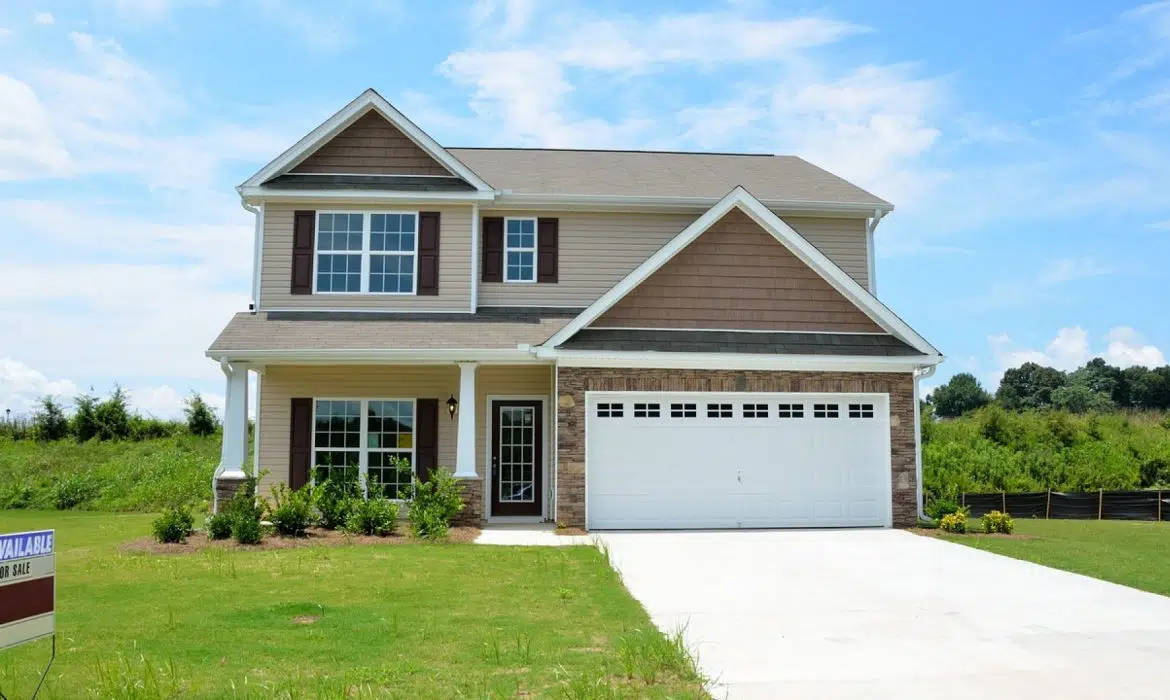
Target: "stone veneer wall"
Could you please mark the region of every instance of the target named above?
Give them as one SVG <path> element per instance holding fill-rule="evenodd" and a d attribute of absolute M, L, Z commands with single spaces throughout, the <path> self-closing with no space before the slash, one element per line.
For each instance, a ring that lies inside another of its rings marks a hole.
<path fill-rule="evenodd" d="M 484 524 L 484 507 L 483 496 L 484 489 L 482 476 L 480 478 L 460 480 L 460 489 L 464 504 L 464 508 L 454 519 L 454 525 L 480 527 Z"/>
<path fill-rule="evenodd" d="M 585 527 L 585 391 L 794 392 L 885 393 L 889 395 L 890 413 L 893 523 L 895 527 L 910 527 L 916 524 L 917 512 L 913 385 L 911 373 L 872 373 L 600 368 L 563 367 L 558 368 L 557 409 L 556 522 L 568 527 Z"/>

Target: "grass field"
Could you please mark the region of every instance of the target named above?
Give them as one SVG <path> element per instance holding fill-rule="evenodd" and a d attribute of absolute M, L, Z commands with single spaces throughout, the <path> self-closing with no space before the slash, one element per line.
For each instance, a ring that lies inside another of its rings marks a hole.
<path fill-rule="evenodd" d="M 676 643 L 656 632 L 639 604 L 629 595 L 600 552 L 591 547 L 507 548 L 467 545 L 384 545 L 323 547 L 248 552 L 213 550 L 187 555 L 122 554 L 118 544 L 147 533 L 150 515 L 0 511 L 0 532 L 56 527 L 58 554 L 58 656 L 41 698 L 216 698 L 705 697 L 692 666 Z M 50 648 L 46 641 L 0 653 L 0 688 L 9 698 L 28 697 Z"/>
<path fill-rule="evenodd" d="M 1170 595 L 1170 523 L 1115 521 L 1041 520 L 1016 519 L 1016 534 L 1029 536 L 1017 539 L 939 534 L 949 540 L 980 549 L 1086 575 L 1164 595 Z"/>

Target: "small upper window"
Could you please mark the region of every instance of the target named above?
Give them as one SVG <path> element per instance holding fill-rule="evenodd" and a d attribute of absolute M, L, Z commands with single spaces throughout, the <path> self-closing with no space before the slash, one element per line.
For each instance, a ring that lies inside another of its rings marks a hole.
<path fill-rule="evenodd" d="M 695 418 L 697 415 L 697 405 L 694 403 L 671 403 L 671 418 Z"/>
<path fill-rule="evenodd" d="M 757 404 L 749 403 L 745 403 L 743 406 L 743 418 L 767 418 L 769 413 L 768 404 L 762 403 Z"/>
<path fill-rule="evenodd" d="M 707 418 L 729 418 L 733 417 L 733 413 L 732 404 L 728 403 L 724 403 L 720 404 L 716 403 L 707 403 Z"/>
<path fill-rule="evenodd" d="M 634 418 L 656 418 L 660 417 L 660 404 L 656 403 L 634 403 Z"/>
<path fill-rule="evenodd" d="M 623 403 L 599 403 L 597 406 L 597 417 L 613 417 L 618 418 L 623 417 L 624 407 Z"/>
<path fill-rule="evenodd" d="M 849 404 L 849 418 L 873 418 L 874 416 L 873 404 Z"/>
<path fill-rule="evenodd" d="M 814 404 L 813 413 L 814 418 L 839 418 L 839 404 Z"/>
<path fill-rule="evenodd" d="M 537 223 L 535 218 L 505 218 L 505 267 L 504 282 L 535 282 L 536 276 Z"/>
<path fill-rule="evenodd" d="M 802 418 L 804 415 L 804 405 L 797 403 L 795 404 L 778 404 L 777 409 L 777 416 L 780 418 Z"/>

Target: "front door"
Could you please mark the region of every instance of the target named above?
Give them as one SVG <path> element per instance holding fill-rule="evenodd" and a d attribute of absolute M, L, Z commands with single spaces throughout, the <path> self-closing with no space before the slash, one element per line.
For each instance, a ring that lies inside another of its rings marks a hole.
<path fill-rule="evenodd" d="M 491 516 L 542 516 L 542 476 L 543 428 L 542 405 L 540 401 L 526 400 L 497 400 L 492 402 L 491 479 Z"/>

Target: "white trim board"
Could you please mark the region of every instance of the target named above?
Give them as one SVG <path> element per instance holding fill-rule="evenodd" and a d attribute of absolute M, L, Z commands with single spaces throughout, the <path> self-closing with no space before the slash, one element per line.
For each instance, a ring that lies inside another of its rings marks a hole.
<path fill-rule="evenodd" d="M 929 357 L 942 357 L 939 352 L 887 307 L 745 189 L 739 185 L 598 299 L 576 318 L 544 343 L 544 347 L 555 348 L 594 321 L 716 223 L 733 208 L 738 208 L 746 214 L 884 329 Z"/>
<path fill-rule="evenodd" d="M 243 183 L 240 187 L 241 195 L 245 189 L 258 187 L 268 180 L 294 167 L 339 133 L 369 112 L 376 111 L 454 175 L 462 178 L 481 192 L 489 193 L 494 196 L 493 188 L 395 108 L 372 88 L 366 90 L 360 95 L 317 127 Z"/>

